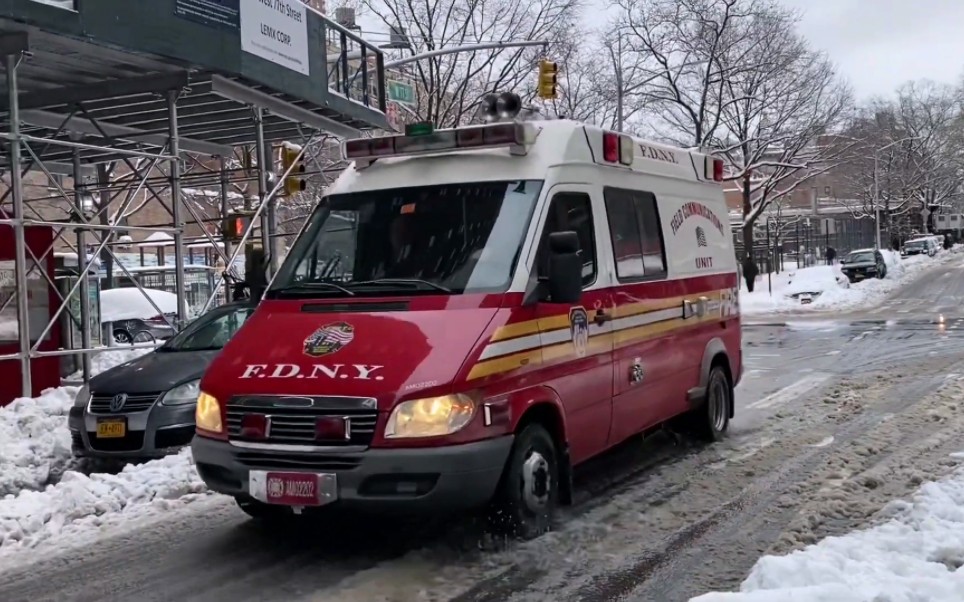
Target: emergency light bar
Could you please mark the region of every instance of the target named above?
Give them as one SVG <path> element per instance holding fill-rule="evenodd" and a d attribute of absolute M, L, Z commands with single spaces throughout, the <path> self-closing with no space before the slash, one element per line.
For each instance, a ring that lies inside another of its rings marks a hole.
<path fill-rule="evenodd" d="M 620 134 L 613 132 L 603 132 L 603 161 L 610 163 L 618 163 L 625 166 L 631 166 L 634 160 L 634 143 L 632 137 L 624 134 Z"/>
<path fill-rule="evenodd" d="M 406 134 L 401 135 L 354 139 L 343 142 L 342 147 L 343 156 L 347 160 L 354 160 L 357 167 L 364 167 L 379 158 L 410 156 L 448 151 L 472 150 L 489 148 L 510 147 L 512 154 L 525 154 L 527 146 L 534 143 L 537 131 L 533 125 L 524 123 L 511 122 L 479 126 L 438 130 L 434 130 L 430 124 L 415 124 L 406 128 Z"/>
<path fill-rule="evenodd" d="M 722 182 L 724 178 L 724 162 L 722 159 L 716 158 L 708 154 L 705 158 L 705 171 L 704 176 L 707 180 L 711 180 L 717 182 Z"/>

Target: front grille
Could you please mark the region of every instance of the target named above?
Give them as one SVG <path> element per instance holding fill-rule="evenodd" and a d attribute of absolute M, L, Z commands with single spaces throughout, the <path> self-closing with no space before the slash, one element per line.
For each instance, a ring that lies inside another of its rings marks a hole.
<path fill-rule="evenodd" d="M 109 406 L 115 394 L 108 394 L 98 393 L 93 396 L 90 403 L 90 412 L 93 414 L 125 414 L 143 411 L 151 408 L 155 403 L 160 395 L 159 393 L 137 394 L 128 395 L 127 399 L 123 407 L 117 411 L 112 411 Z"/>
<path fill-rule="evenodd" d="M 348 456 L 286 453 L 282 456 L 266 453 L 251 451 L 235 452 L 239 463 L 252 468 L 287 470 L 293 469 L 310 470 L 352 470 L 360 464 L 362 458 L 355 456 Z"/>
<path fill-rule="evenodd" d="M 265 443 L 304 445 L 345 446 L 368 446 L 373 439 L 378 418 L 378 410 L 361 407 L 360 403 L 353 401 L 349 403 L 338 404 L 343 398 L 315 398 L 310 405 L 303 407 L 288 405 L 275 405 L 276 401 L 271 398 L 244 398 L 235 403 L 228 403 L 226 414 L 229 439 Z M 315 421 L 322 417 L 346 417 L 350 422 L 350 439 L 330 440 L 315 440 Z M 246 439 L 240 435 L 242 417 L 249 413 L 270 415 L 271 427 L 268 439 Z"/>
<path fill-rule="evenodd" d="M 105 452 L 127 452 L 138 451 L 143 448 L 145 433 L 144 431 L 129 431 L 125 437 L 121 438 L 98 439 L 95 432 L 88 432 L 88 438 L 92 449 Z"/>

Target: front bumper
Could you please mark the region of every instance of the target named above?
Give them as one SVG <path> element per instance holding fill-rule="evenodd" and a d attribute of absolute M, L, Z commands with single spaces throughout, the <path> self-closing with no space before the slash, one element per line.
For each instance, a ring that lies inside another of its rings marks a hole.
<path fill-rule="evenodd" d="M 193 404 L 185 406 L 166 406 L 156 403 L 149 409 L 144 411 L 113 415 L 88 413 L 84 407 L 72 407 L 69 413 L 68 425 L 71 433 L 73 455 L 80 457 L 127 459 L 145 459 L 161 457 L 189 444 L 195 433 L 195 408 Z M 123 438 L 98 439 L 96 435 L 98 419 L 115 418 L 120 416 L 127 417 L 127 432 Z"/>
<path fill-rule="evenodd" d="M 850 278 L 858 278 L 875 277 L 877 274 L 877 266 L 868 266 L 864 267 L 847 268 L 842 270 L 843 273 Z"/>
<path fill-rule="evenodd" d="M 199 475 L 211 490 L 237 497 L 251 497 L 249 486 L 249 470 L 303 471 L 337 475 L 337 500 L 332 504 L 343 508 L 365 511 L 411 513 L 443 513 L 477 508 L 486 504 L 494 495 L 514 440 L 513 434 L 497 438 L 461 445 L 427 448 L 401 449 L 368 449 L 361 451 L 305 452 L 243 447 L 224 441 L 198 436 L 192 442 L 193 457 Z"/>

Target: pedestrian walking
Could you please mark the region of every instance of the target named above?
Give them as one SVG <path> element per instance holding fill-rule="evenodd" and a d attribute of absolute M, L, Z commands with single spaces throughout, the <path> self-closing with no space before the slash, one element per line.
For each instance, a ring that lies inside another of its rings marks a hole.
<path fill-rule="evenodd" d="M 827 265 L 833 265 L 835 261 L 836 257 L 836 250 L 832 247 L 828 246 L 826 250 L 826 257 Z"/>

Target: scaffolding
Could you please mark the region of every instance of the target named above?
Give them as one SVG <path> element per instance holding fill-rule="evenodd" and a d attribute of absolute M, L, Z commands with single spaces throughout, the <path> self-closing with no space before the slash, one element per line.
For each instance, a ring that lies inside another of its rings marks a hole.
<path fill-rule="evenodd" d="M 152 39 L 143 46 L 119 47 L 113 31 L 100 41 L 89 31 L 80 36 L 71 18 L 87 28 L 105 11 L 118 19 L 144 19 L 139 10 L 164 11 L 165 20 L 177 12 L 176 0 L 154 0 L 144 5 L 123 0 L 76 1 L 71 10 L 33 5 L 33 0 L 15 0 L 0 8 L 0 58 L 4 65 L 6 93 L 0 101 L 0 123 L 5 149 L 0 158 L 6 189 L 0 198 L 0 224 L 13 232 L 15 295 L 0 301 L 0 315 L 15 302 L 18 351 L 0 355 L 0 361 L 19 361 L 23 397 L 32 396 L 31 359 L 82 353 L 84 382 L 91 378 L 91 355 L 106 350 L 92 345 L 89 279 L 99 259 L 107 260 L 109 280 L 116 266 L 161 316 L 165 314 L 116 253 L 119 235 L 135 232 L 170 236 L 174 259 L 177 327 L 189 320 L 185 291 L 186 228 L 193 223 L 226 267 L 201 311 L 213 305 L 248 242 L 259 228 L 262 246 L 275 268 L 280 256 L 273 234 L 278 194 L 288 173 L 273 173 L 272 145 L 284 141 L 300 141 L 299 161 L 318 135 L 354 136 L 362 129 L 386 128 L 382 51 L 309 9 L 309 34 L 323 41 L 333 36 L 341 40 L 340 55 L 361 52 L 375 59 L 363 61 L 361 94 L 345 71 L 347 59 L 340 60 L 341 70 L 333 79 L 324 66 L 332 44 L 318 43 L 318 59 L 312 58 L 313 78 L 324 85 L 322 92 L 300 80 L 285 86 L 293 76 L 274 77 L 258 59 L 215 56 L 187 61 Z M 220 221 L 198 209 L 187 189 L 218 188 L 216 214 L 227 215 L 236 203 L 231 187 L 253 184 L 256 193 L 241 197 L 253 217 L 240 239 L 230 245 L 212 232 L 211 223 Z M 43 342 L 79 294 L 81 348 L 40 350 Z M 44 266 L 59 244 L 76 253 L 78 279 L 62 294 Z M 30 323 L 29 282 L 43 278 L 60 303 L 42 325 Z M 123 222 L 138 197 L 161 204 L 171 215 L 168 223 L 135 226 Z M 27 196 L 24 178 L 33 171 L 44 174 L 52 186 L 46 198 Z M 38 227 L 54 228 L 53 244 L 38 254 L 27 245 L 28 231 Z M 141 29 L 183 27 L 188 38 L 199 25 L 170 19 L 158 25 L 159 14 L 147 15 Z M 39 201 L 61 204 L 63 219 L 46 217 L 34 205 Z M 115 165 L 124 172 L 124 180 L 112 180 L 106 165 Z"/>

